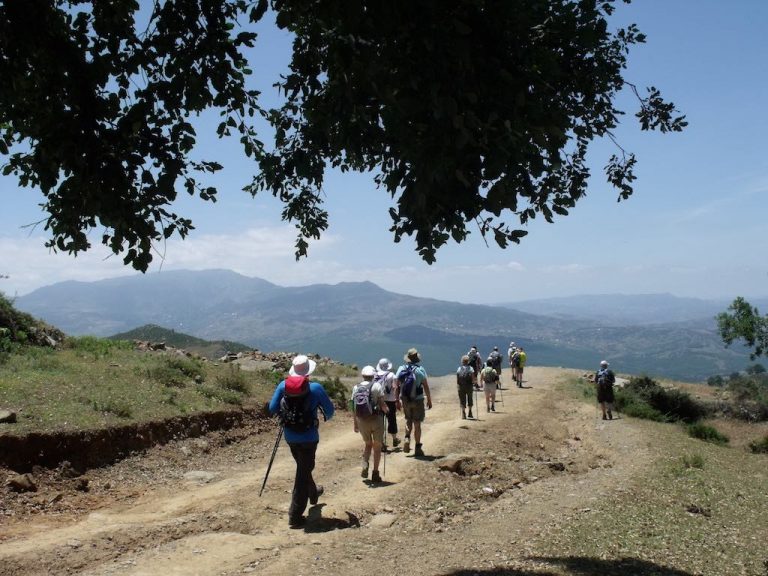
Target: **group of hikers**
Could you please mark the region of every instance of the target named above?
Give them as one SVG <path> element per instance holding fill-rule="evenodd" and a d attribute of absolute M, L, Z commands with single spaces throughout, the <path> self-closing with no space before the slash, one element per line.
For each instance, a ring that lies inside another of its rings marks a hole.
<path fill-rule="evenodd" d="M 421 365 L 421 357 L 417 349 L 411 347 L 404 356 L 404 362 L 395 372 L 389 359 L 381 357 L 376 366 L 368 365 L 361 370 L 362 381 L 353 387 L 349 403 L 353 416 L 353 429 L 363 437 L 364 445 L 362 459 L 361 476 L 373 484 L 383 482 L 379 468 L 383 449 L 387 450 L 385 443 L 385 431 L 391 435 L 393 448 L 401 444 L 398 434 L 397 413 L 400 409 L 405 417 L 406 424 L 402 447 L 403 452 L 411 452 L 411 435 L 413 435 L 415 457 L 425 456 L 421 441 L 423 423 L 427 410 L 433 408 L 426 370 Z M 284 435 L 296 463 L 296 471 L 289 512 L 289 527 L 296 528 L 303 526 L 306 521 L 304 514 L 308 504 L 315 505 L 325 489 L 315 483 L 312 474 L 319 437 L 318 409 L 327 420 L 333 417 L 335 407 L 320 383 L 310 381 L 309 377 L 316 368 L 316 362 L 304 355 L 294 357 L 288 378 L 279 383 L 268 406 L 270 413 L 279 415 Z"/>
<path fill-rule="evenodd" d="M 403 452 L 411 452 L 411 435 L 413 435 L 415 457 L 424 456 L 422 441 L 422 426 L 427 410 L 432 408 L 432 399 L 426 371 L 421 364 L 421 357 L 417 349 L 411 347 L 404 356 L 403 363 L 394 371 L 389 359 L 381 358 L 375 366 L 367 365 L 361 369 L 362 381 L 353 387 L 349 403 L 353 418 L 353 430 L 363 438 L 361 476 L 372 484 L 382 483 L 380 465 L 383 453 L 388 451 L 385 435 L 390 434 L 393 448 L 401 445 L 396 412 L 402 411 L 406 423 L 402 445 Z M 298 355 L 293 360 L 288 377 L 279 383 L 268 406 L 269 412 L 280 416 L 281 430 L 297 465 L 289 510 L 289 526 L 296 529 L 307 523 L 304 514 L 308 504 L 315 505 L 325 489 L 315 482 L 312 475 L 319 438 L 319 410 L 326 421 L 334 416 L 334 405 L 321 384 L 309 379 L 316 367 L 316 362 L 305 355 Z M 487 412 L 495 412 L 496 391 L 501 388 L 502 358 L 496 346 L 483 363 L 475 345 L 461 359 L 461 365 L 457 370 L 457 384 L 462 419 L 473 418 L 473 391 L 483 389 Z M 615 378 L 606 361 L 602 361 L 600 370 L 595 375 L 598 399 L 603 411 L 603 419 L 612 419 L 613 385 Z M 526 355 L 523 349 L 511 342 L 507 354 L 513 382 L 522 387 Z M 278 435 L 275 451 L 281 439 Z"/>
<path fill-rule="evenodd" d="M 467 353 L 461 359 L 461 364 L 456 372 L 458 392 L 462 419 L 473 418 L 473 401 L 472 396 L 474 391 L 483 390 L 485 398 L 487 412 L 495 412 L 496 391 L 501 388 L 502 365 L 504 360 L 496 345 L 483 363 L 483 361 L 476 345 L 473 345 Z M 527 356 L 523 348 L 517 346 L 511 341 L 507 353 L 508 360 L 513 382 L 522 389 L 524 367 L 527 360 Z"/>

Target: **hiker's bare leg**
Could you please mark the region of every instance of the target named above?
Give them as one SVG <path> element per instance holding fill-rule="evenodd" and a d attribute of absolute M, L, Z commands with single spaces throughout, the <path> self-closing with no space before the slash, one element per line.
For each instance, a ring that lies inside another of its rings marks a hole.
<path fill-rule="evenodd" d="M 417 421 L 414 421 L 413 424 L 414 438 L 417 445 L 421 443 L 421 422 Z"/>
<path fill-rule="evenodd" d="M 366 442 L 362 457 L 364 462 L 369 462 L 373 446 L 373 443 L 369 442 Z"/>
<path fill-rule="evenodd" d="M 377 442 L 373 442 L 372 446 L 373 458 L 373 470 L 378 471 L 381 458 L 381 444 Z"/>

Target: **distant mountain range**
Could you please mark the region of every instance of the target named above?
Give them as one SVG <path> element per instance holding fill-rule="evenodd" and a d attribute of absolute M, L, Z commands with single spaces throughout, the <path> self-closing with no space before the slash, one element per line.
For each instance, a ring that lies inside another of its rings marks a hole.
<path fill-rule="evenodd" d="M 716 332 L 714 313 L 724 310 L 728 305 L 666 295 L 577 297 L 532 301 L 500 306 L 473 305 L 407 296 L 387 291 L 369 282 L 284 287 L 224 270 L 171 271 L 92 282 L 64 282 L 41 288 L 17 299 L 14 305 L 74 335 L 91 334 L 105 337 L 151 323 L 208 340 L 238 341 L 265 351 L 281 350 L 313 352 L 360 365 L 374 362 L 386 355 L 397 365 L 409 347 L 419 347 L 429 372 L 442 375 L 454 371 L 462 354 L 474 343 L 485 355 L 496 345 L 504 352 L 512 340 L 525 347 L 531 364 L 593 369 L 600 359 L 608 358 L 619 373 L 645 373 L 687 380 L 700 380 L 714 374 L 723 374 L 744 368 L 750 362 L 745 350 L 735 347 L 725 349 Z M 681 320 L 654 324 L 649 320 L 666 316 Z"/>

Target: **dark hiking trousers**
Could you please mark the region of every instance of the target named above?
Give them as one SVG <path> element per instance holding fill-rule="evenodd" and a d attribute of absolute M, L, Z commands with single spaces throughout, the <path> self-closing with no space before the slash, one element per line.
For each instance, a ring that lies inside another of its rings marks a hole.
<path fill-rule="evenodd" d="M 307 507 L 308 501 L 310 497 L 316 497 L 317 493 L 317 488 L 313 479 L 312 474 L 315 464 L 315 456 L 318 442 L 306 442 L 304 443 L 289 443 L 290 450 L 296 463 L 296 471 L 291 502 L 289 509 L 289 520 L 295 520 L 302 517 Z"/>
<path fill-rule="evenodd" d="M 458 394 L 460 402 L 462 409 L 466 407 L 473 408 L 473 385 L 471 381 L 468 383 L 458 384 Z"/>
<path fill-rule="evenodd" d="M 392 435 L 396 435 L 398 433 L 397 416 L 397 406 L 395 401 L 386 401 L 386 405 L 388 406 L 388 413 L 386 414 L 387 422 L 387 432 Z"/>

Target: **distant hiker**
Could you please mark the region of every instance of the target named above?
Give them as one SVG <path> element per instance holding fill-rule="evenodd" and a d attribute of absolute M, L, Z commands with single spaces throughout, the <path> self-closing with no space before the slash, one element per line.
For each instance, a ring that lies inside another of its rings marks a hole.
<path fill-rule="evenodd" d="M 600 367 L 595 376 L 595 380 L 597 391 L 597 400 L 601 407 L 603 420 L 612 419 L 612 411 L 614 399 L 614 395 L 613 386 L 615 382 L 615 376 L 612 370 L 609 369 L 609 363 L 604 360 L 600 362 Z"/>
<path fill-rule="evenodd" d="M 499 382 L 498 386 L 500 387 L 500 382 L 502 375 L 502 357 L 497 346 L 494 347 L 488 358 L 491 362 L 491 365 L 497 373 L 499 377 Z"/>
<path fill-rule="evenodd" d="M 296 470 L 289 512 L 289 527 L 296 528 L 303 526 L 307 520 L 303 515 L 308 502 L 315 506 L 324 491 L 323 487 L 315 484 L 312 474 L 315 464 L 315 457 L 319 439 L 319 421 L 317 413 L 318 408 L 323 412 L 325 421 L 331 419 L 334 414 L 334 406 L 321 384 L 317 382 L 310 382 L 309 375 L 316 369 L 316 362 L 303 355 L 297 355 L 293 360 L 288 377 L 279 383 L 269 404 L 270 413 L 279 414 L 284 428 L 284 435 L 296 464 Z"/>
<path fill-rule="evenodd" d="M 512 373 L 512 378 L 515 383 L 517 387 L 521 387 L 521 379 L 518 379 L 518 371 L 520 364 L 520 348 L 515 347 L 512 352 L 510 359 L 510 366 Z"/>
<path fill-rule="evenodd" d="M 410 434 L 413 429 L 415 444 L 415 456 L 424 456 L 421 440 L 421 425 L 425 418 L 425 397 L 426 399 L 426 409 L 432 409 L 431 395 L 428 383 L 427 374 L 424 368 L 420 365 L 421 358 L 416 348 L 410 348 L 404 358 L 406 364 L 400 366 L 395 374 L 399 383 L 400 397 L 403 411 L 406 421 L 406 431 L 403 446 L 403 452 L 410 452 Z"/>
<path fill-rule="evenodd" d="M 491 360 L 489 359 L 480 374 L 480 378 L 483 383 L 483 387 L 486 401 L 487 412 L 495 412 L 495 398 L 497 386 L 500 378 L 491 364 Z"/>
<path fill-rule="evenodd" d="M 474 384 L 476 388 L 480 389 L 480 384 L 478 381 L 478 376 L 481 370 L 483 365 L 482 360 L 478 351 L 477 346 L 473 345 L 470 349 L 467 354 L 468 358 L 468 365 L 473 368 L 475 376 L 474 377 Z"/>
<path fill-rule="evenodd" d="M 461 415 L 462 419 L 473 418 L 472 410 L 473 404 L 473 384 L 476 377 L 474 369 L 469 364 L 469 357 L 465 354 L 461 359 L 461 365 L 457 370 L 457 383 L 458 393 L 461 409 Z M 464 409 L 469 408 L 468 415 Z"/>
<path fill-rule="evenodd" d="M 516 348 L 515 343 L 513 340 L 510 344 L 507 352 L 508 360 L 512 374 L 513 380 L 514 378 L 514 372 L 512 369 L 513 356 L 517 349 Z"/>
<path fill-rule="evenodd" d="M 385 395 L 381 383 L 373 381 L 377 371 L 371 366 L 365 366 L 361 372 L 363 381 L 353 387 L 352 394 L 354 431 L 359 432 L 363 439 L 364 445 L 361 476 L 367 480 L 369 473 L 369 460 L 373 453 L 373 471 L 371 475 L 371 481 L 377 483 L 382 481 L 379 470 L 385 425 L 384 415 L 388 410 L 384 399 Z"/>
<path fill-rule="evenodd" d="M 392 446 L 397 447 L 400 443 L 400 439 L 398 438 L 397 411 L 401 409 L 399 397 L 399 392 L 395 375 L 391 372 L 392 364 L 387 358 L 382 358 L 378 361 L 374 382 L 378 382 L 381 386 L 384 392 L 384 397 L 388 410 L 386 414 L 387 422 L 387 432 L 392 438 Z M 386 443 L 382 449 L 387 452 Z"/>
<path fill-rule="evenodd" d="M 522 346 L 517 349 L 516 360 L 515 375 L 515 379 L 518 388 L 523 388 L 523 371 L 525 368 L 525 364 L 528 359 L 528 356 Z"/>

